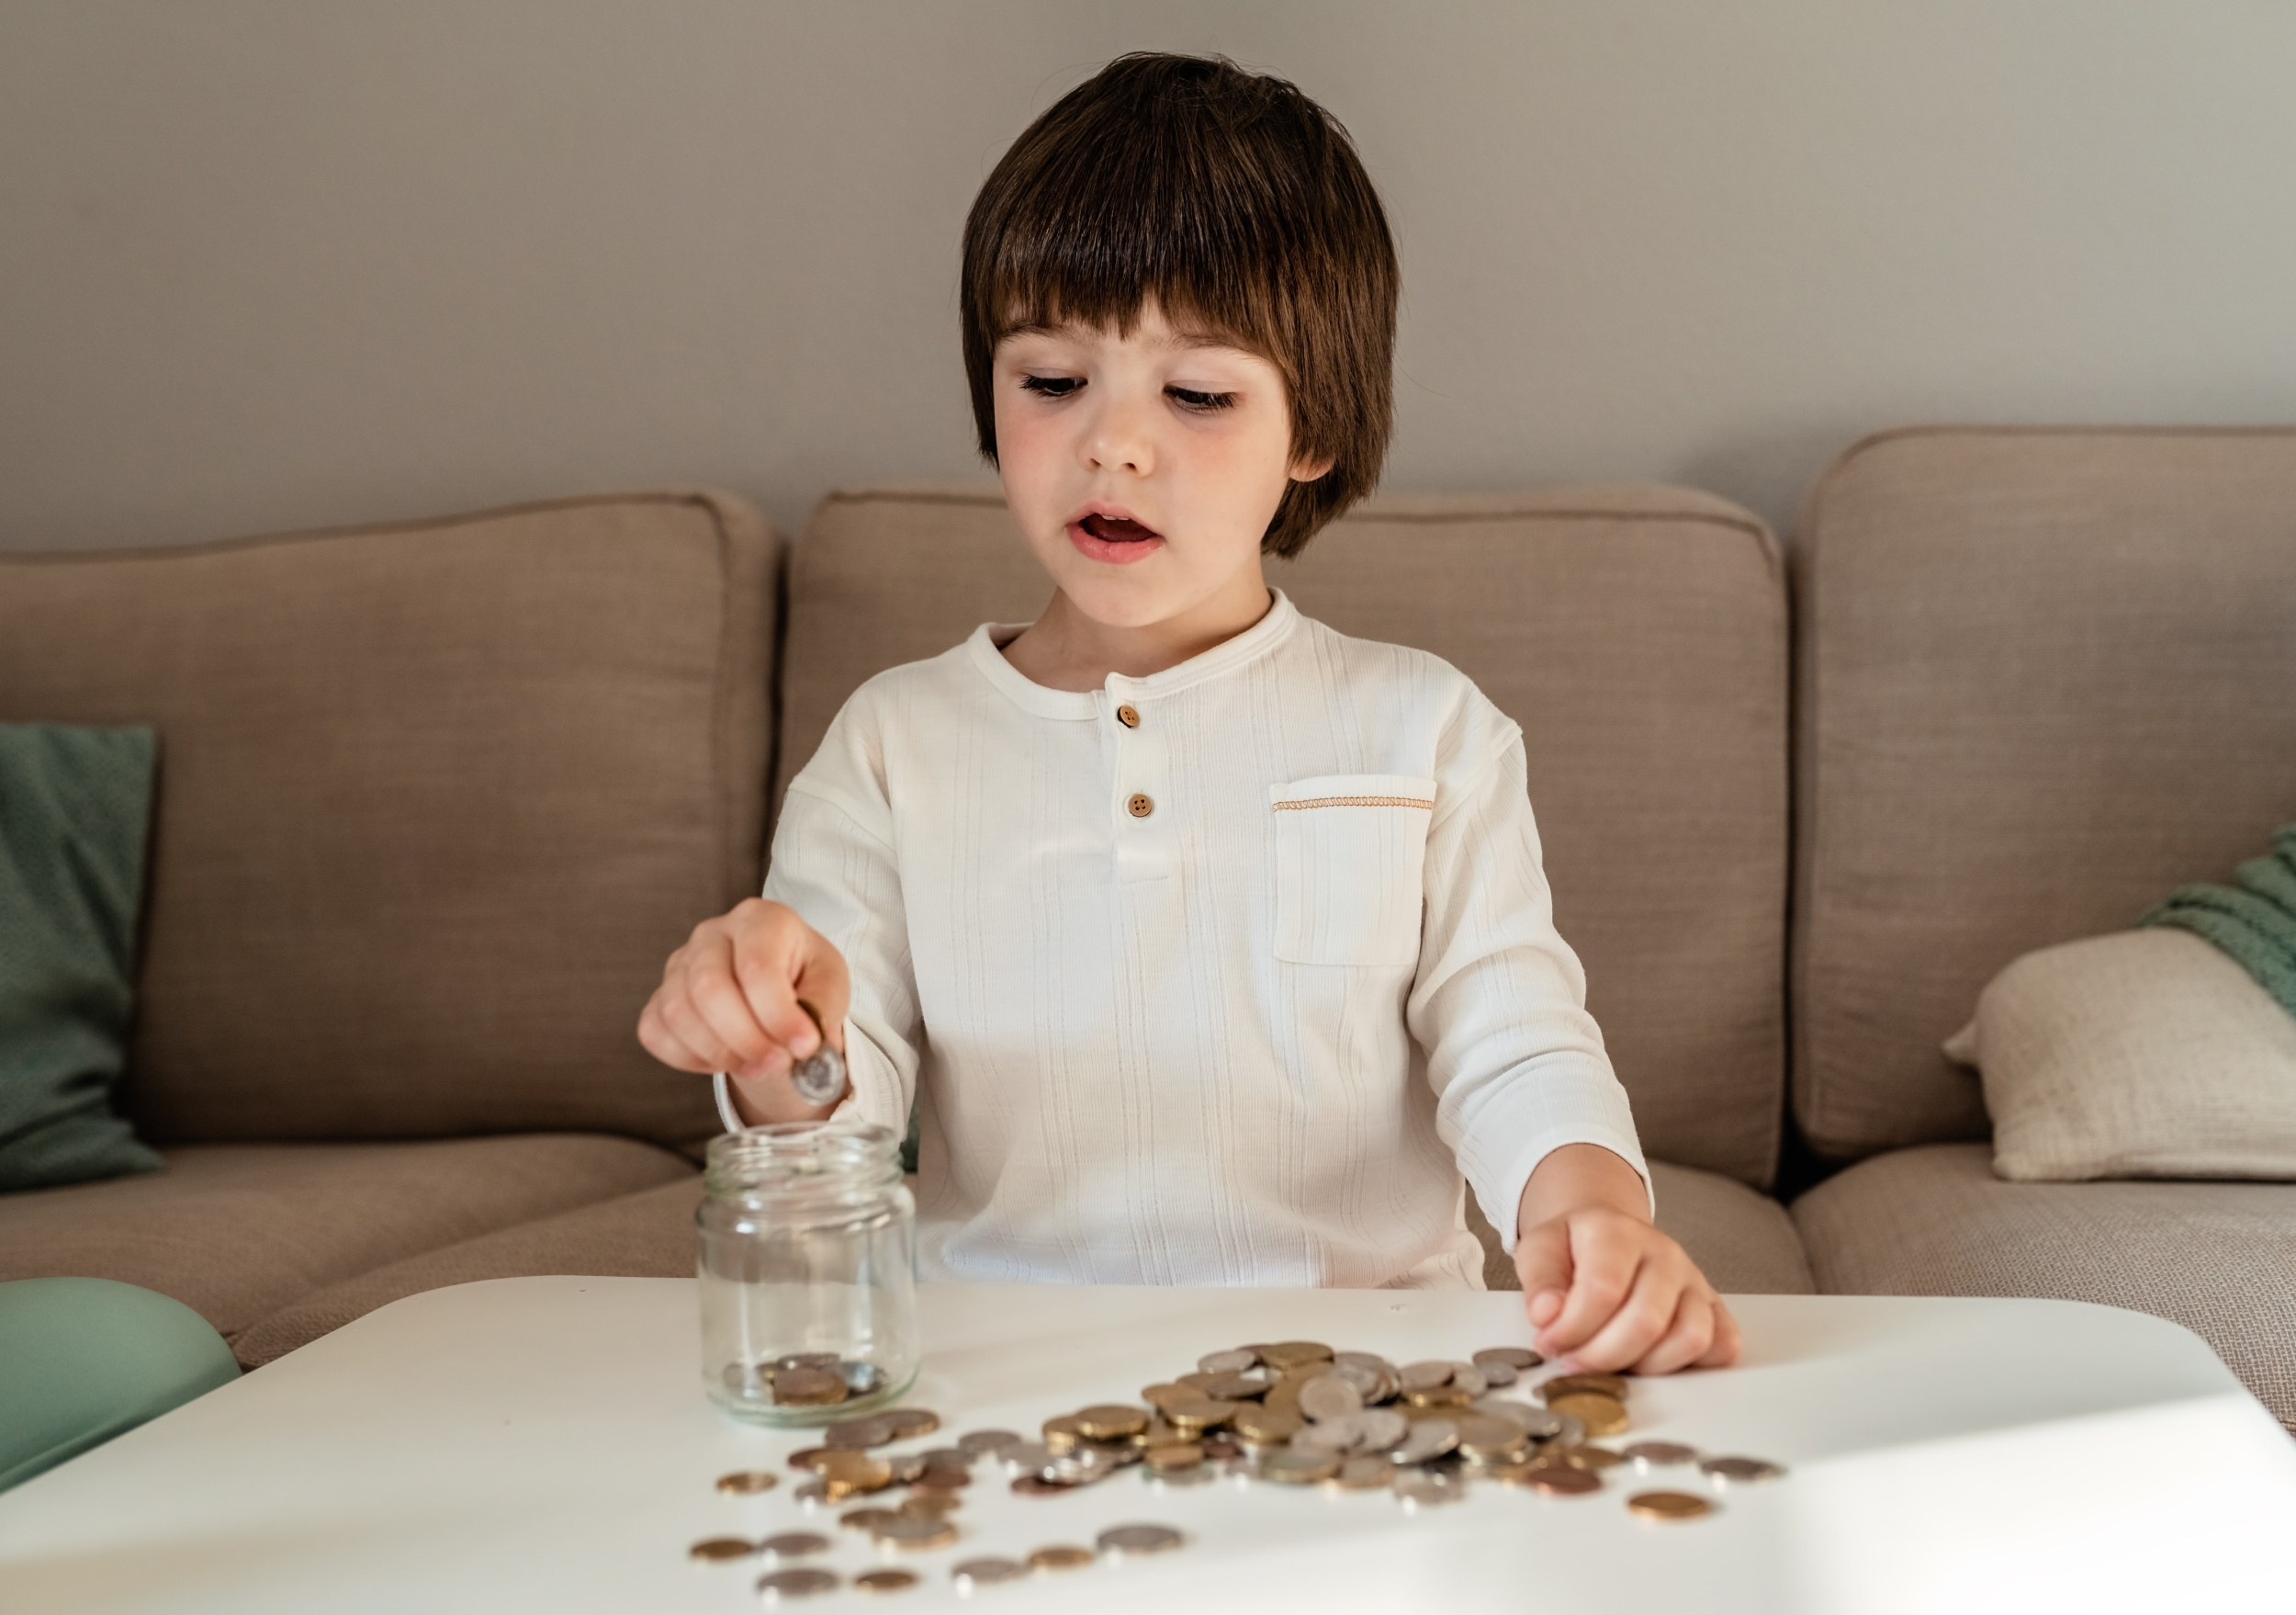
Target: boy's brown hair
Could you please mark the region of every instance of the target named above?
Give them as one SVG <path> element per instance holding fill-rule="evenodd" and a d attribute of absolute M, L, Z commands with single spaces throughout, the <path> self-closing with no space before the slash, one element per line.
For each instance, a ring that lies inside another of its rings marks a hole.
<path fill-rule="evenodd" d="M 961 296 L 964 354 L 982 455 L 996 461 L 991 359 L 997 344 L 1017 328 L 1070 321 L 1130 333 L 1149 296 L 1176 325 L 1201 327 L 1268 358 L 1283 375 L 1289 397 L 1292 457 L 1334 461 L 1322 479 L 1290 483 L 1261 544 L 1264 551 L 1287 558 L 1376 484 L 1392 425 L 1392 354 L 1400 271 L 1380 201 L 1343 126 L 1286 80 L 1248 73 L 1226 60 L 1136 52 L 1117 59 L 1041 116 L 1005 153 L 976 198 L 965 228 Z"/>

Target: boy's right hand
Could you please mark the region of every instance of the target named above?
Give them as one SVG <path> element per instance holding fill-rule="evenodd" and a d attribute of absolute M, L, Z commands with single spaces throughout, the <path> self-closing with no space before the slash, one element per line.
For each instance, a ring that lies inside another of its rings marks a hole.
<path fill-rule="evenodd" d="M 838 951 L 784 905 L 752 898 L 726 914 L 702 922 L 666 963 L 663 981 L 645 1008 L 638 1024 L 638 1040 L 657 1058 L 679 1070 L 728 1074 L 738 1111 L 751 1124 L 818 1120 L 835 1108 L 810 1105 L 797 1095 L 788 1078 L 793 1065 L 816 1052 L 824 1035 L 799 999 L 817 1012 L 831 1045 L 842 1051 L 842 1031 L 850 1001 L 850 977 Z"/>

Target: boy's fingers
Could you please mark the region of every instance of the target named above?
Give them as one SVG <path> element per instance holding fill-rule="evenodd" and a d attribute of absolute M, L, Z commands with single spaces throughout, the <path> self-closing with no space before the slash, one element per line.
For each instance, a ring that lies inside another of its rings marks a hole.
<path fill-rule="evenodd" d="M 642 1045 L 657 1059 L 674 1069 L 706 1074 L 720 1068 L 696 1054 L 667 1029 L 658 1003 L 649 1001 L 639 1022 L 638 1035 Z"/>
<path fill-rule="evenodd" d="M 1558 1313 L 1570 1287 L 1572 1272 L 1568 1228 L 1560 1220 L 1539 1224 L 1519 1236 L 1514 1259 L 1527 1316 L 1535 1330 L 1547 1327 Z"/>
<path fill-rule="evenodd" d="M 1683 1285 L 1680 1275 L 1671 1272 L 1663 1263 L 1642 1262 L 1633 1287 L 1599 1330 L 1570 1353 L 1581 1369 L 1612 1372 L 1637 1361 L 1663 1338 L 1673 1322 Z"/>
<path fill-rule="evenodd" d="M 774 1051 L 774 1041 L 760 1024 L 742 984 L 735 978 L 732 952 L 722 939 L 713 939 L 712 945 L 696 949 L 683 974 L 686 1000 L 714 1033 L 730 1064 L 715 1068 L 749 1070 L 766 1062 Z"/>
<path fill-rule="evenodd" d="M 1715 1324 L 1713 1339 L 1705 1351 L 1695 1360 L 1695 1367 L 1727 1367 L 1736 1363 L 1742 1350 L 1742 1334 L 1733 1315 L 1717 1294 L 1712 1303 Z"/>
<path fill-rule="evenodd" d="M 829 1009 L 821 1002 L 816 980 L 824 971 L 810 944 L 818 940 L 800 923 L 758 927 L 735 938 L 733 960 L 745 1004 L 766 1038 L 798 1059 L 808 1057 L 818 1046 L 822 1033 L 799 1001 L 801 997 L 821 1012 L 824 1027 L 831 1023 Z M 844 994 L 840 970 L 836 1020 L 842 1020 Z"/>
<path fill-rule="evenodd" d="M 1707 1295 L 1696 1289 L 1686 1289 L 1681 1293 L 1671 1325 L 1663 1337 L 1633 1365 L 1633 1372 L 1651 1375 L 1671 1373 L 1699 1360 L 1711 1345 L 1716 1327 L 1715 1304 Z"/>
<path fill-rule="evenodd" d="M 1631 1291 L 1639 1264 L 1640 1246 L 1634 1234 L 1638 1226 L 1622 1218 L 1588 1216 L 1571 1219 L 1569 1230 L 1573 1272 L 1563 1310 L 1540 1338 L 1539 1349 L 1550 1357 L 1576 1350 L 1608 1322 Z"/>

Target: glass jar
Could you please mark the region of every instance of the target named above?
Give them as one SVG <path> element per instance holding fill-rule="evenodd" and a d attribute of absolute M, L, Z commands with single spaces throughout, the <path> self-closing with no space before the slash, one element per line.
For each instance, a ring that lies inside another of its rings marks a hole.
<path fill-rule="evenodd" d="M 703 1202 L 697 1214 L 703 1381 L 708 1395 L 738 1416 L 777 1425 L 816 1424 L 891 1403 L 910 1386 L 918 1364 L 914 1282 L 914 1199 L 902 1179 L 896 1134 L 883 1125 L 835 1121 L 775 1124 L 718 1137 L 709 1145 Z"/>

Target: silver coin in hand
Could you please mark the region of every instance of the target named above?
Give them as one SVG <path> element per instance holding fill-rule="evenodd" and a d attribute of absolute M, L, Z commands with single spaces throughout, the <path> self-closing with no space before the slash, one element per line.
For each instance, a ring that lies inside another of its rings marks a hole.
<path fill-rule="evenodd" d="M 846 1062 L 841 1055 L 828 1045 L 819 1014 L 811 1006 L 799 999 L 799 1005 L 814 1022 L 817 1031 L 825 1033 L 814 1055 L 794 1064 L 791 1072 L 792 1084 L 799 1097 L 816 1107 L 834 1104 L 845 1095 L 848 1083 Z"/>

